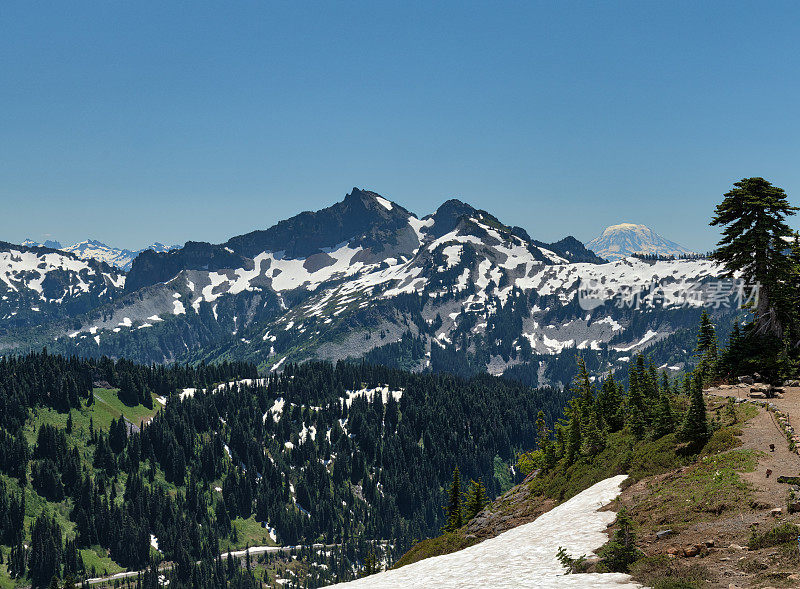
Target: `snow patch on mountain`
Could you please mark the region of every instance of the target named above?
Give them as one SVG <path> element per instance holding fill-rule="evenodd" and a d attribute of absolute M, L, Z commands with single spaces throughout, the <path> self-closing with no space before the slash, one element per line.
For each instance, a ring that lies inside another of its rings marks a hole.
<path fill-rule="evenodd" d="M 30 290 L 38 294 L 38 298 L 44 301 L 58 303 L 81 294 L 89 293 L 92 288 L 121 288 L 124 284 L 125 276 L 114 272 L 103 272 L 82 260 L 61 253 L 24 248 L 16 249 L 11 246 L 8 250 L 0 251 L 0 285 L 4 284 L 7 289 L 16 293 Z M 60 279 L 47 283 L 47 279 L 58 275 Z"/>
<path fill-rule="evenodd" d="M 63 250 L 73 253 L 80 258 L 85 259 L 94 259 L 108 264 L 126 271 L 130 270 L 133 261 L 139 253 L 148 250 L 153 250 L 157 252 L 165 252 L 182 247 L 178 245 L 166 245 L 156 242 L 147 247 L 137 250 L 122 249 L 110 246 L 98 241 L 89 239 L 63 248 Z"/>
<path fill-rule="evenodd" d="M 387 403 L 390 396 L 394 398 L 395 401 L 399 402 L 403 393 L 402 389 L 400 390 L 392 390 L 386 385 L 367 389 L 351 390 L 345 391 L 346 397 L 341 398 L 342 402 L 349 408 L 355 398 L 364 397 L 371 402 L 376 394 L 379 395 L 383 404 Z"/>
<path fill-rule="evenodd" d="M 27 239 L 21 244 L 28 247 L 41 247 L 56 249 L 74 254 L 78 258 L 86 260 L 91 259 L 106 263 L 111 266 L 127 272 L 131 267 L 133 261 L 140 252 L 151 250 L 162 253 L 183 247 L 179 245 L 167 245 L 157 242 L 139 250 L 132 250 L 110 246 L 97 240 L 89 239 L 64 247 L 60 242 L 51 240 L 40 242 L 31 239 Z"/>
<path fill-rule="evenodd" d="M 531 522 L 512 529 L 498 536 L 457 552 L 427 559 L 395 569 L 350 582 L 334 585 L 343 588 L 387 589 L 399 587 L 414 588 L 531 588 L 543 589 L 568 587 L 585 588 L 617 587 L 640 588 L 639 584 L 632 582 L 629 575 L 618 573 L 565 574 L 564 569 L 556 557 L 559 547 L 564 547 L 571 556 L 591 555 L 608 540 L 606 529 L 616 516 L 613 511 L 599 511 L 620 494 L 625 475 L 620 475 L 599 482 Z"/>

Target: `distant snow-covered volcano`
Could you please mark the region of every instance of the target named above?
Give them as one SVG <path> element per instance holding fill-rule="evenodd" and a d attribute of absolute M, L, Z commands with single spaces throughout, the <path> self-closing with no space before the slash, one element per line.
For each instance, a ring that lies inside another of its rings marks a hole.
<path fill-rule="evenodd" d="M 607 227 L 600 236 L 585 244 L 586 248 L 594 252 L 601 257 L 612 261 L 626 257 L 636 253 L 647 254 L 653 254 L 663 256 L 679 256 L 695 253 L 690 250 L 678 244 L 663 237 L 645 225 L 629 223 L 622 223 Z"/>

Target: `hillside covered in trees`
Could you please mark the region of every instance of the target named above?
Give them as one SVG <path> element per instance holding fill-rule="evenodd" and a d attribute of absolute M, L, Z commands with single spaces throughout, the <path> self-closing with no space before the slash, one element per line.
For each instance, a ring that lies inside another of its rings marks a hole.
<path fill-rule="evenodd" d="M 0 386 L 4 403 L 0 437 L 0 538 L 4 573 L 9 581 L 47 586 L 53 577 L 79 579 L 125 569 L 144 569 L 153 559 L 174 562 L 172 586 L 216 586 L 239 579 L 241 570 L 213 563 L 222 550 L 263 543 L 290 545 L 320 543 L 337 545 L 330 568 L 321 568 L 312 585 L 353 576 L 363 565 L 373 540 L 391 545 L 387 559 L 405 550 L 415 539 L 435 534 L 445 524 L 444 491 L 454 466 L 459 464 L 467 477 L 483 481 L 491 497 L 506 489 L 514 479 L 508 465 L 534 435 L 535 416 L 541 411 L 553 420 L 566 398 L 560 390 L 535 390 L 515 382 L 483 375 L 468 379 L 447 375 L 422 375 L 370 365 L 313 363 L 287 366 L 284 371 L 258 380 L 253 365 L 143 367 L 124 361 L 65 358 L 44 352 L 0 360 Z"/>

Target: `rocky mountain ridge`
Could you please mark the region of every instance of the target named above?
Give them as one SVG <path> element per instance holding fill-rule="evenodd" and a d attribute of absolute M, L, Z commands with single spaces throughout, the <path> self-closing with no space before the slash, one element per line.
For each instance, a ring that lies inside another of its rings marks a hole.
<path fill-rule="evenodd" d="M 147 362 L 246 359 L 273 370 L 285 362 L 315 358 L 329 359 L 362 358 L 416 369 L 504 372 L 513 369 L 526 371 L 530 382 L 559 382 L 564 378 L 552 373 L 555 358 L 565 353 L 593 354 L 599 367 L 626 362 L 630 353 L 665 340 L 695 321 L 699 308 L 680 300 L 681 288 L 716 277 L 720 270 L 708 260 L 647 261 L 628 257 L 608 264 L 571 237 L 549 244 L 532 239 L 522 228 L 505 225 L 493 215 L 456 200 L 445 201 L 434 213 L 420 218 L 401 206 L 373 192 L 354 188 L 343 200 L 321 211 L 301 213 L 268 229 L 232 238 L 223 244 L 188 242 L 183 248 L 166 252 L 146 251 L 136 257 L 128 274 L 116 273 L 112 288 L 79 313 L 65 313 L 49 322 L 27 323 L 38 327 L 32 332 L 9 329 L 0 344 L 7 348 L 31 341 L 74 354 L 124 356 Z M 634 309 L 613 298 L 615 293 L 634 292 L 645 299 L 655 283 L 668 295 L 660 308 Z M 606 299 L 586 309 L 579 295 L 586 284 L 602 284 Z M 680 362 L 682 356 L 664 352 L 663 362 Z M 2 317 L 19 310 L 5 300 Z"/>
<path fill-rule="evenodd" d="M 79 258 L 86 260 L 93 259 L 124 271 L 129 271 L 134 259 L 143 252 L 150 250 L 161 253 L 181 248 L 181 245 L 167 245 L 157 242 L 139 250 L 132 250 L 110 246 L 97 240 L 89 239 L 64 247 L 59 241 L 47 240 L 41 243 L 31 239 L 27 239 L 21 244 L 28 247 L 44 247 L 63 251 L 74 254 Z"/>

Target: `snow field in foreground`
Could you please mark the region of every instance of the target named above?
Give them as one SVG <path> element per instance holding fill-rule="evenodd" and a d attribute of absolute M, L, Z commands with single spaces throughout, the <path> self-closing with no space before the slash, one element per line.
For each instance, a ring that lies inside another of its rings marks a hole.
<path fill-rule="evenodd" d="M 607 542 L 606 528 L 615 518 L 615 512 L 598 510 L 618 496 L 626 476 L 620 475 L 600 482 L 544 514 L 534 521 L 512 529 L 496 537 L 458 552 L 431 558 L 359 580 L 335 585 L 342 588 L 435 588 L 440 589 L 477 587 L 506 588 L 618 587 L 635 588 L 642 587 L 631 581 L 629 575 L 618 573 L 564 575 L 564 570 L 556 558 L 557 549 L 562 545 L 571 556 L 592 555 L 594 551 Z"/>

